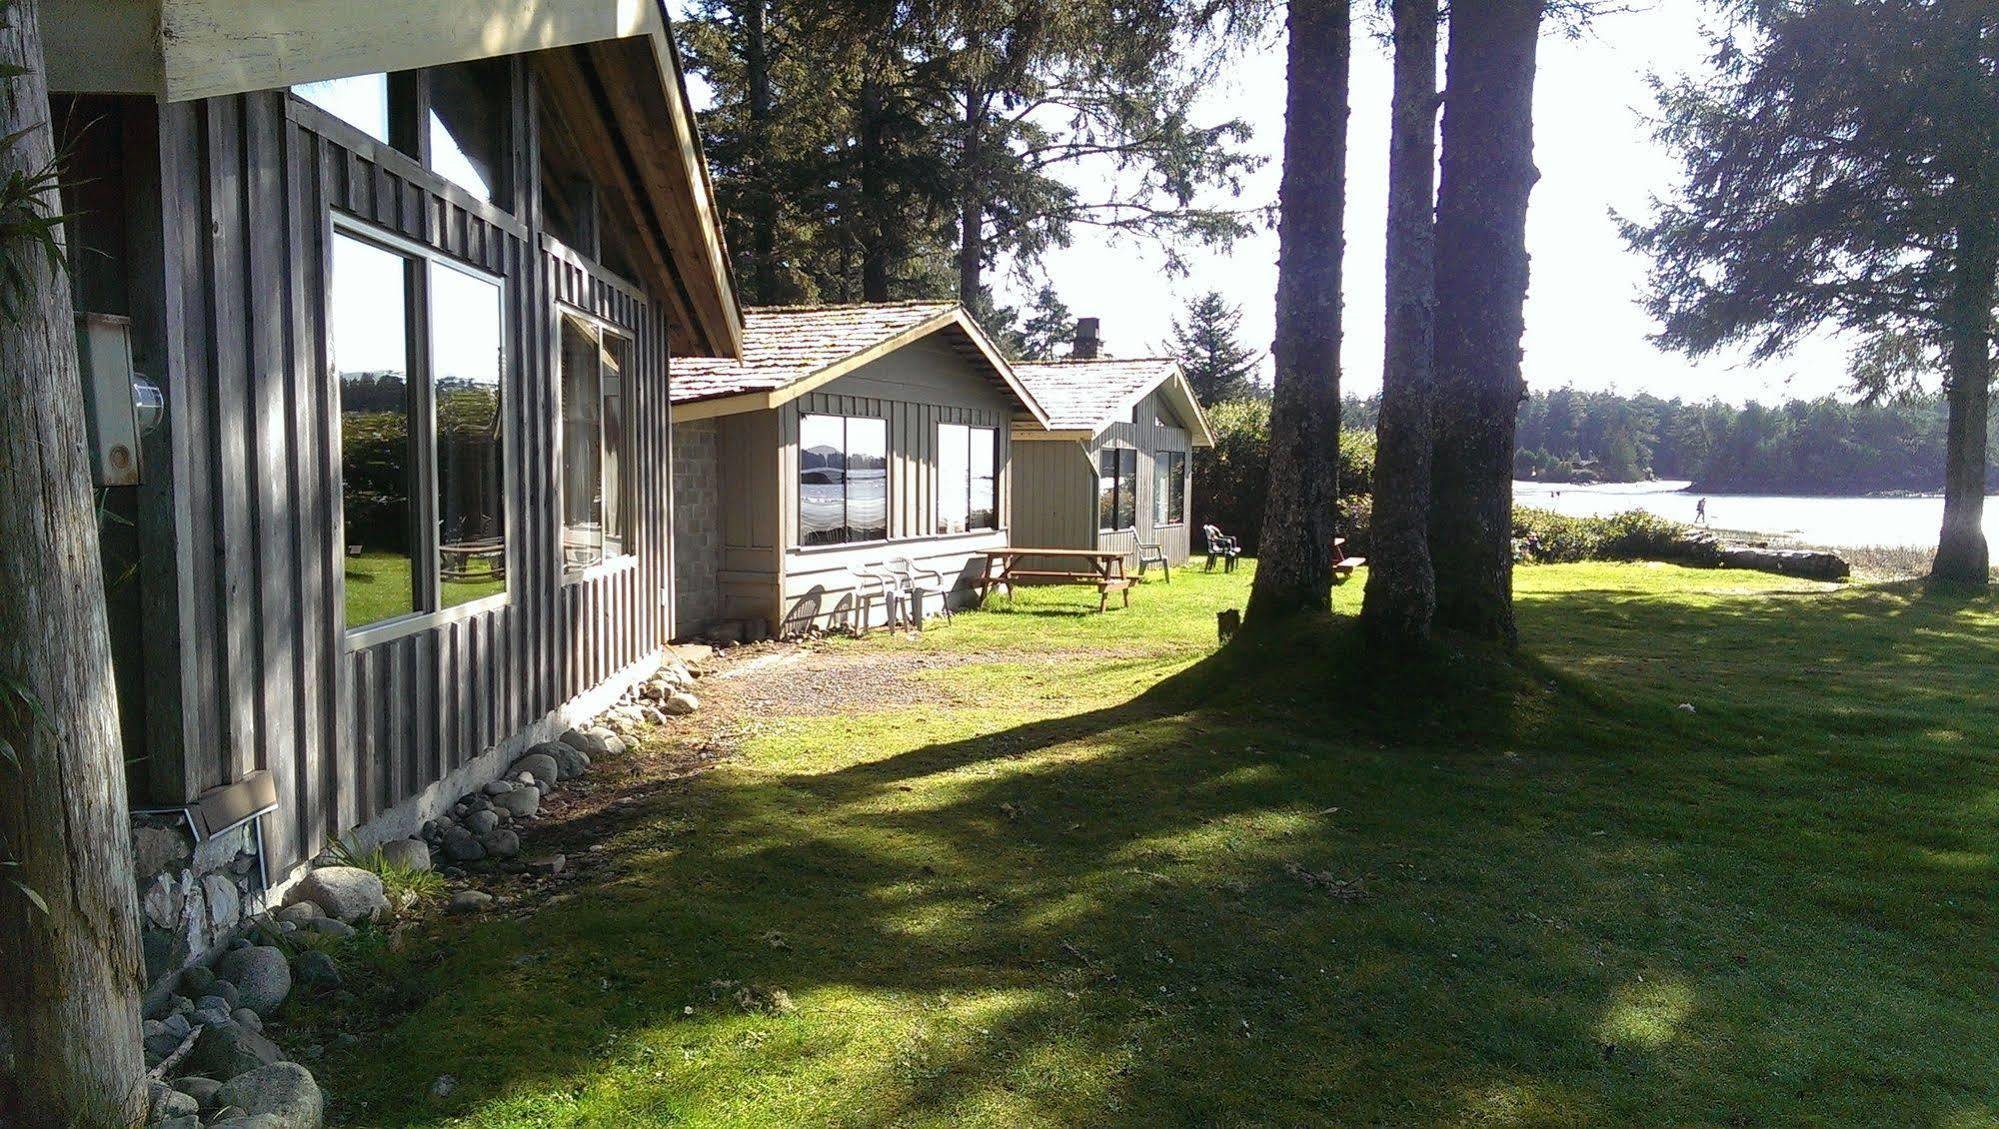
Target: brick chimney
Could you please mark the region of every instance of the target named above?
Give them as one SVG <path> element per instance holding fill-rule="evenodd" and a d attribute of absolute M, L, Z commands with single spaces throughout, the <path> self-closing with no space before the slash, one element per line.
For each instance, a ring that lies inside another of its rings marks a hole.
<path fill-rule="evenodd" d="M 1077 320 L 1072 348 L 1071 359 L 1082 360 L 1097 359 L 1101 343 L 1099 332 L 1099 319 L 1095 317 L 1084 317 Z"/>

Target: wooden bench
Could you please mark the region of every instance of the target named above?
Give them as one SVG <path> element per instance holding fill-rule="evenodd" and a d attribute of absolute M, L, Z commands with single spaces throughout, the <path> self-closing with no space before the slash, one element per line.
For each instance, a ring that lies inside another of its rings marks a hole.
<path fill-rule="evenodd" d="M 1334 537 L 1332 546 L 1334 559 L 1332 582 L 1334 586 L 1342 585 L 1351 578 L 1355 570 L 1366 563 L 1366 558 L 1357 556 L 1344 556 L 1345 537 Z"/>
<path fill-rule="evenodd" d="M 1136 581 L 1124 572 L 1124 553 L 1112 551 L 1065 549 L 1010 548 L 985 551 L 986 565 L 977 582 L 981 607 L 993 589 L 1004 587 L 1011 601 L 1015 592 L 1015 581 L 1023 579 L 1089 585 L 1099 590 L 1099 612 L 1107 611 L 1109 595 L 1113 592 L 1121 593 L 1123 607 L 1129 608 L 1129 590 Z M 1074 560 L 1080 567 L 1073 569 L 1019 567 L 1021 561 L 1030 558 L 1059 561 Z"/>
<path fill-rule="evenodd" d="M 1114 591 L 1121 594 L 1123 608 L 1129 608 L 1130 590 L 1136 581 L 1132 578 L 1121 577 L 1113 579 L 1102 580 L 1097 583 L 1100 597 L 1099 608 L 1100 613 L 1107 611 L 1108 596 Z"/>

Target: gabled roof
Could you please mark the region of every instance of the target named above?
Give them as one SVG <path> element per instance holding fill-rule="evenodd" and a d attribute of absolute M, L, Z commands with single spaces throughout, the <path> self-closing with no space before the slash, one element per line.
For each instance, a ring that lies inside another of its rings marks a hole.
<path fill-rule="evenodd" d="M 1048 422 L 1041 404 L 970 316 L 957 303 L 932 301 L 750 308 L 745 313 L 745 341 L 742 359 L 674 358 L 669 365 L 669 382 L 676 420 L 697 419 L 777 407 L 893 352 L 936 334 L 1023 408 L 1022 418 L 1039 430 Z"/>
<path fill-rule="evenodd" d="M 146 94 L 169 103 L 284 88 L 307 82 L 523 54 L 581 75 L 622 166 L 616 173 L 650 214 L 640 218 L 659 230 L 642 236 L 666 248 L 672 261 L 650 282 L 674 314 L 675 347 L 732 356 L 740 349 L 741 319 L 711 187 L 663 0 L 192 0 L 46 0 L 41 6 L 48 84 L 52 91 Z"/>
<path fill-rule="evenodd" d="M 1129 422 L 1135 406 L 1156 389 L 1161 390 L 1171 407 L 1187 424 L 1195 446 L 1213 446 L 1213 437 L 1178 361 L 1170 358 L 1102 358 L 1098 359 L 1017 363 L 1014 370 L 1047 410 L 1049 438 L 1091 439 L 1116 422 Z M 1022 437 L 1034 438 L 1030 432 L 1022 429 Z"/>

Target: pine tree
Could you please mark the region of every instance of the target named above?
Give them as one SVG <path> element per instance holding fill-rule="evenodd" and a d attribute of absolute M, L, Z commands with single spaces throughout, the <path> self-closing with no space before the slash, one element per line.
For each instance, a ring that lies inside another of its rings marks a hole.
<path fill-rule="evenodd" d="M 1337 489 L 1340 415 L 1339 374 L 1351 21 L 1351 0 L 1292 0 L 1288 13 L 1286 130 L 1280 191 L 1279 264 L 1274 342 L 1275 386 L 1270 418 L 1270 464 L 1259 560 L 1244 625 L 1259 630 L 1271 622 L 1330 606 L 1331 542 Z"/>
<path fill-rule="evenodd" d="M 1260 354 L 1239 339 L 1243 314 L 1239 305 L 1230 303 L 1217 291 L 1209 291 L 1188 301 L 1183 316 L 1172 321 L 1171 353 L 1178 358 L 1199 403 L 1204 407 L 1254 394 Z"/>
<path fill-rule="evenodd" d="M 1678 152 L 1686 175 L 1678 193 L 1645 224 L 1626 224 L 1627 239 L 1653 256 L 1651 309 L 1663 325 L 1660 342 L 1695 355 L 1746 342 L 1758 359 L 1779 355 L 1815 326 L 1835 326 L 1863 340 L 1853 371 L 1873 389 L 1941 370 L 1949 406 L 1944 515 L 1932 578 L 1979 587 L 1988 583 L 1989 550 L 1982 530 L 1996 274 L 1999 270 L 1999 16 L 1981 0 L 1870 0 L 1842 3 L 1737 5 L 1741 24 L 1716 38 L 1711 75 L 1662 88 L 1659 137 Z"/>

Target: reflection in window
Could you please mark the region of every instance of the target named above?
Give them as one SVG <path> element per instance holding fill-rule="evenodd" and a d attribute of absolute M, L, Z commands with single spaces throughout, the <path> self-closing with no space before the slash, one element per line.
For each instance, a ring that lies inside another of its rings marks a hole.
<path fill-rule="evenodd" d="M 360 129 L 385 144 L 390 141 L 389 76 L 377 73 L 301 84 L 291 88 L 293 93 Z"/>
<path fill-rule="evenodd" d="M 881 418 L 804 415 L 800 421 L 799 462 L 799 542 L 804 545 L 873 541 L 887 539 L 887 422 Z"/>
<path fill-rule="evenodd" d="M 1156 524 L 1177 524 L 1184 521 L 1186 470 L 1186 453 L 1178 450 L 1156 453 L 1154 460 L 1155 479 L 1154 492 L 1154 520 Z"/>
<path fill-rule="evenodd" d="M 563 555 L 565 569 L 572 573 L 625 553 L 627 512 L 623 465 L 627 442 L 627 376 L 630 364 L 630 340 L 567 313 L 561 320 L 561 364 Z"/>
<path fill-rule="evenodd" d="M 1109 531 L 1135 528 L 1135 512 L 1136 449 L 1128 448 L 1104 448 L 1099 454 L 1099 529 Z"/>
<path fill-rule="evenodd" d="M 417 609 L 411 546 L 411 470 L 408 306 L 411 259 L 343 235 L 333 239 L 331 291 L 331 355 L 340 386 L 346 626 L 357 627 L 411 613 Z"/>
<path fill-rule="evenodd" d="M 941 423 L 939 430 L 936 531 L 942 534 L 997 528 L 997 498 L 996 487 L 997 433 L 995 429 Z"/>
<path fill-rule="evenodd" d="M 430 106 L 427 127 L 431 169 L 483 199 L 504 207 L 508 205 L 502 178 L 508 146 L 509 63 L 504 59 L 488 59 L 435 68 L 427 72 L 430 83 Z"/>
<path fill-rule="evenodd" d="M 501 297 L 499 286 L 446 266 L 432 269 L 430 290 L 432 375 L 437 425 L 437 500 L 440 606 L 448 607 L 503 592 L 506 588 L 503 468 Z"/>

